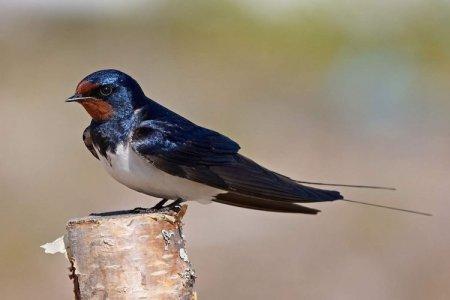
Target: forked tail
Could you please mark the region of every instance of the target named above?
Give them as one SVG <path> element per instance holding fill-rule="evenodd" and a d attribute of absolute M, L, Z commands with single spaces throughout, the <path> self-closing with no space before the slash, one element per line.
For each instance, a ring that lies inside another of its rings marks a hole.
<path fill-rule="evenodd" d="M 393 187 L 372 186 L 366 185 L 356 185 L 344 184 L 328 183 L 316 182 L 304 181 L 300 181 L 296 180 L 297 183 L 314 185 L 329 186 L 347 187 L 356 188 L 378 189 L 395 191 L 397 189 Z M 364 202 L 347 199 L 340 199 L 340 200 L 358 204 L 370 206 L 383 208 L 393 210 L 409 213 L 419 214 L 421 215 L 428 216 L 432 216 L 432 214 L 424 212 L 416 211 L 413 210 L 394 207 Z"/>

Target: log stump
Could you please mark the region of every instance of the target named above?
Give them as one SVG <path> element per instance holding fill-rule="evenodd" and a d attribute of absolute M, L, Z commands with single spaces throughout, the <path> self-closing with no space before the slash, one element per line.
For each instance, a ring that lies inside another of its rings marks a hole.
<path fill-rule="evenodd" d="M 173 211 L 137 214 L 128 214 L 93 216 L 71 220 L 67 223 L 67 233 L 64 241 L 71 266 L 70 270 L 76 299 L 195 299 L 193 288 L 195 277 L 194 271 L 186 253 L 181 219 L 187 209 L 184 205 L 178 213 Z"/>

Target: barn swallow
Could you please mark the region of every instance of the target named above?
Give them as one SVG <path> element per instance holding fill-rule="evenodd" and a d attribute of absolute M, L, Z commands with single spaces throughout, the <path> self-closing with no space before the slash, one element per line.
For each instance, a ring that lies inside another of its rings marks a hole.
<path fill-rule="evenodd" d="M 168 207 L 174 207 L 185 201 L 195 201 L 206 203 L 211 201 L 246 208 L 266 211 L 311 214 L 317 214 L 319 210 L 301 205 L 307 203 L 346 200 L 338 191 L 315 188 L 304 184 L 334 185 L 324 183 L 296 181 L 266 168 L 239 153 L 240 147 L 236 142 L 217 132 L 197 125 L 154 101 L 146 96 L 138 83 L 130 76 L 117 70 L 108 69 L 95 72 L 87 76 L 77 85 L 75 94 L 65 101 L 80 103 L 92 118 L 90 125 L 83 131 L 83 140 L 87 148 L 113 178 L 133 190 L 162 199 L 153 209 L 160 209 L 169 200 L 174 200 Z M 351 186 L 355 187 L 384 188 L 371 186 Z"/>

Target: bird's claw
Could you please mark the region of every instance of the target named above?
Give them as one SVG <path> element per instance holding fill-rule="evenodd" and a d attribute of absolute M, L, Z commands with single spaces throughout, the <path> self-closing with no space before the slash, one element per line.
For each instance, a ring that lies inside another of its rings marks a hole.
<path fill-rule="evenodd" d="M 145 208 L 141 207 L 137 207 L 133 209 L 129 212 L 132 214 L 138 214 L 147 213 L 153 211 L 153 208 Z"/>
<path fill-rule="evenodd" d="M 126 210 L 110 212 L 98 213 L 91 213 L 90 216 L 109 216 L 127 214 L 140 214 L 160 212 L 166 212 L 173 211 L 177 213 L 179 212 L 181 208 L 181 203 L 185 201 L 182 199 L 178 199 L 171 203 L 167 205 L 163 205 L 169 200 L 165 199 L 163 199 L 154 206 L 149 208 L 137 207 L 131 210 Z"/>

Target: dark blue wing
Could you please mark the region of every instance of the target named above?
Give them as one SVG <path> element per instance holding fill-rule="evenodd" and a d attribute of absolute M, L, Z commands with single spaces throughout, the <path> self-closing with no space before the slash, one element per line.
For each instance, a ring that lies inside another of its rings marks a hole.
<path fill-rule="evenodd" d="M 299 184 L 289 178 L 268 170 L 238 153 L 240 148 L 238 144 L 226 137 L 218 133 L 188 122 L 179 123 L 167 120 L 145 120 L 135 129 L 131 142 L 133 150 L 160 169 L 170 174 L 218 188 L 240 195 L 244 195 L 262 199 L 292 202 L 307 202 L 330 201 L 343 198 L 338 192 L 308 187 Z"/>

